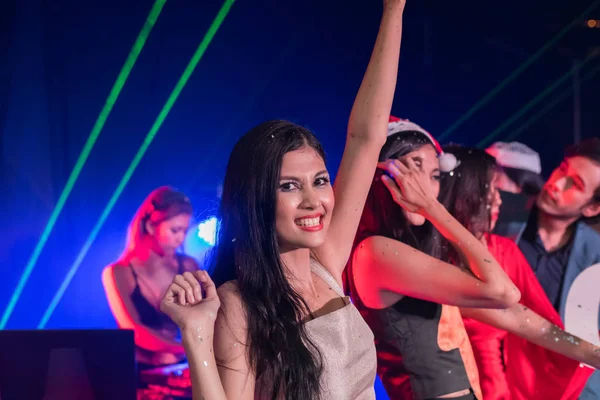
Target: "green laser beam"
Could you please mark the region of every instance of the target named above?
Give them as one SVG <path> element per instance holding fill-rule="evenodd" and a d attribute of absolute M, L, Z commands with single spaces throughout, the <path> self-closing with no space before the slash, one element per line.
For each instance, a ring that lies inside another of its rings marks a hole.
<path fill-rule="evenodd" d="M 542 117 L 548 113 L 552 109 L 563 101 L 570 96 L 573 89 L 571 86 L 558 96 L 553 99 L 548 103 L 540 110 L 526 121 L 526 122 L 522 124 L 508 136 L 503 140 L 507 142 L 514 140 L 524 132 Z M 596 75 L 600 70 L 600 65 L 595 68 L 582 77 L 581 84 L 587 81 Z"/>
<path fill-rule="evenodd" d="M 556 43 L 571 29 L 575 26 L 590 13 L 600 4 L 600 0 L 595 0 L 585 11 L 562 30 L 552 39 L 545 44 L 535 53 L 495 87 L 491 91 L 475 104 L 461 117 L 442 133 L 438 138 L 440 142 L 453 132 L 478 111 L 487 104 L 510 83 L 520 75 L 530 66 L 535 62 L 551 47 Z"/>
<path fill-rule="evenodd" d="M 476 147 L 482 147 L 488 144 L 504 130 L 539 103 L 547 96 L 551 93 L 558 87 L 570 78 L 573 73 L 573 68 L 568 71 L 541 92 L 534 98 L 527 103 L 519 110 L 507 119 L 497 128 L 477 143 Z M 598 52 L 594 52 L 589 56 L 587 57 L 581 62 L 580 67 L 582 67 L 597 56 Z"/>
<path fill-rule="evenodd" d="M 4 329 L 32 272 L 60 214 L 101 132 L 109 115 L 143 48 L 162 10 L 166 0 L 156 0 L 117 78 L 82 150 L 52 213 L 34 250 L 27 263 L 0 321 L 0 330 Z"/>
<path fill-rule="evenodd" d="M 213 21 L 208 30 L 169 97 L 126 171 L 100 217 L 69 270 L 38 325 L 38 329 L 43 329 L 46 325 L 52 314 L 59 303 L 66 290 L 113 208 L 148 148 L 152 142 L 163 123 L 190 77 L 230 10 L 235 0 L 226 0 Z"/>

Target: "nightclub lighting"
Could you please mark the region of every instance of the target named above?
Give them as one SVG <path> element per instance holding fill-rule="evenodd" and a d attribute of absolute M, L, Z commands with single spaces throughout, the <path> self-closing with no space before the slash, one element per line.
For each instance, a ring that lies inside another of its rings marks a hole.
<path fill-rule="evenodd" d="M 204 241 L 212 247 L 216 241 L 217 219 L 216 217 L 212 217 L 202 222 L 198 226 L 198 237 Z"/>
<path fill-rule="evenodd" d="M 56 222 L 97 140 L 131 72 L 165 4 L 167 0 L 156 0 L 127 58 L 93 127 L 62 192 L 33 252 L 28 261 L 8 305 L 5 310 L 0 321 L 0 330 L 4 329 L 29 278 L 48 240 Z"/>
<path fill-rule="evenodd" d="M 174 88 L 138 150 L 134 156 L 97 222 L 67 273 L 61 285 L 56 293 L 38 325 L 38 329 L 44 329 L 51 316 L 56 308 L 99 233 L 113 208 L 156 135 L 173 107 L 179 96 L 207 49 L 231 8 L 235 0 L 226 0 L 219 11 L 176 84 Z"/>

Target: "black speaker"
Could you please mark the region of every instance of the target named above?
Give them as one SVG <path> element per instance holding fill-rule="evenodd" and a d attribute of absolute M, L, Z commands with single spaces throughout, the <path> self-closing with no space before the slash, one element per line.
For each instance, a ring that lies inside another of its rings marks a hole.
<path fill-rule="evenodd" d="M 34 330 L 28 331 L 6 330 L 0 332 L 0 400 L 136 400 L 136 375 L 135 352 L 133 331 L 123 330 Z"/>

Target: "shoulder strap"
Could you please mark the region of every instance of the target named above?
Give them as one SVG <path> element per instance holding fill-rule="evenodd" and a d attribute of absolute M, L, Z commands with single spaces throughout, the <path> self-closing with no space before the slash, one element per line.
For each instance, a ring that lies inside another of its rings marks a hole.
<path fill-rule="evenodd" d="M 316 274 L 324 281 L 331 286 L 340 297 L 344 297 L 345 296 L 343 291 L 339 284 L 326 268 L 321 265 L 318 261 L 311 257 L 311 270 Z"/>
<path fill-rule="evenodd" d="M 185 272 L 183 261 L 183 255 L 178 253 L 176 256 L 178 264 L 178 274 L 183 274 L 183 272 Z"/>
<path fill-rule="evenodd" d="M 129 265 L 128 265 L 133 275 L 136 285 L 137 287 L 138 283 L 138 276 L 131 262 L 130 261 Z"/>

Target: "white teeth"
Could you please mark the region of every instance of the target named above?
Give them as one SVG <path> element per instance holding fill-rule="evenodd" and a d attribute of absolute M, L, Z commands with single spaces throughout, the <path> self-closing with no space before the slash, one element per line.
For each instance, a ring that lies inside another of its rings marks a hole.
<path fill-rule="evenodd" d="M 320 217 L 315 217 L 317 218 L 309 218 L 299 219 L 294 222 L 299 226 L 303 226 L 307 227 L 318 226 L 320 223 Z"/>

